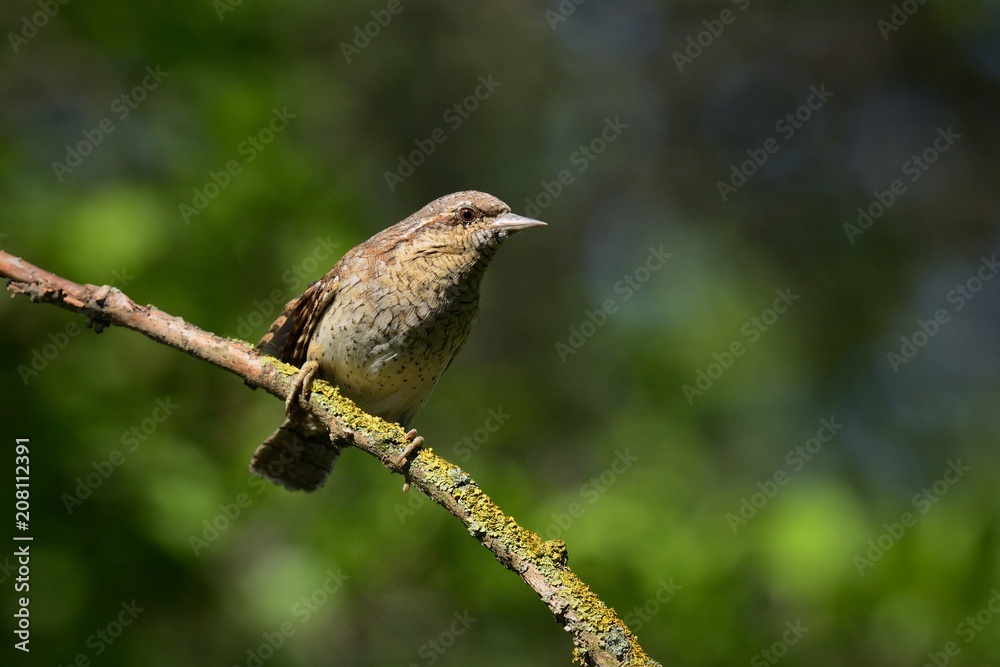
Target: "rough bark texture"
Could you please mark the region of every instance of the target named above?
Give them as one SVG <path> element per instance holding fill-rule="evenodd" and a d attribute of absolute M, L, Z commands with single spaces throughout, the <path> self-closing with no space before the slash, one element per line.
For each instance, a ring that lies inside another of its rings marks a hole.
<path fill-rule="evenodd" d="M 499 562 L 516 574 L 544 600 L 557 620 L 573 638 L 575 659 L 586 666 L 653 666 L 659 664 L 645 655 L 636 638 L 615 613 L 568 568 L 566 544 L 560 540 L 543 541 L 537 534 L 523 528 L 499 509 L 468 474 L 424 447 L 409 467 L 408 474 L 412 487 L 425 494 L 461 521 L 473 537 L 494 553 Z M 109 325 L 125 327 L 230 372 L 282 399 L 287 395 L 298 369 L 260 354 L 247 342 L 219 337 L 151 306 L 139 306 L 115 287 L 76 284 L 0 251 L 0 276 L 10 279 L 8 291 L 28 296 L 32 301 L 50 303 L 85 315 L 97 332 Z M 338 435 L 351 441 L 353 445 L 379 459 L 391 471 L 403 473 L 393 462 L 405 445 L 403 428 L 362 412 L 332 386 L 321 381 L 315 384 L 306 408 Z"/>

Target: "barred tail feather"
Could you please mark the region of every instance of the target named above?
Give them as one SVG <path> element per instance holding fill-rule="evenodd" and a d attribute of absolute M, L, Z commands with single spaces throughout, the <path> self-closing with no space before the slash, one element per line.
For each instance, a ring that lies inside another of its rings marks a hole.
<path fill-rule="evenodd" d="M 342 449 L 333 442 L 326 431 L 318 432 L 286 418 L 284 423 L 256 449 L 250 464 L 250 471 L 264 478 L 293 490 L 313 491 L 323 485 Z"/>

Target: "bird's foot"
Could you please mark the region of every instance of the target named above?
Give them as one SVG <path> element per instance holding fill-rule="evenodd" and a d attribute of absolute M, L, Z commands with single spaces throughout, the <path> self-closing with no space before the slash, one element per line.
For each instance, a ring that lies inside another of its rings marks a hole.
<path fill-rule="evenodd" d="M 408 491 L 410 487 L 410 482 L 408 474 L 408 465 L 413 459 L 418 451 L 424 445 L 424 439 L 417 434 L 416 430 L 412 429 L 405 434 L 405 438 L 408 442 L 400 455 L 395 458 L 394 463 L 397 468 L 400 469 L 406 478 L 402 489 L 404 493 Z"/>
<path fill-rule="evenodd" d="M 301 368 L 299 372 L 294 379 L 292 388 L 286 398 L 285 407 L 285 413 L 287 417 L 291 417 L 293 412 L 300 407 L 299 398 L 308 399 L 311 389 L 312 382 L 319 369 L 319 365 L 317 361 L 313 360 L 308 360 Z"/>

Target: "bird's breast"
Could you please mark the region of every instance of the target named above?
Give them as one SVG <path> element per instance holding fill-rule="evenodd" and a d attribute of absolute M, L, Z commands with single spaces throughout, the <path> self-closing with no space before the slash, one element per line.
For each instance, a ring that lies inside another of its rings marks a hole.
<path fill-rule="evenodd" d="M 420 411 L 441 375 L 464 344 L 478 309 L 478 285 L 454 284 L 419 285 L 419 277 L 386 279 L 384 274 L 373 280 L 348 280 L 322 317 L 311 339 L 307 358 L 318 360 L 323 378 L 340 386 L 342 392 L 365 410 L 389 420 L 406 424 Z"/>

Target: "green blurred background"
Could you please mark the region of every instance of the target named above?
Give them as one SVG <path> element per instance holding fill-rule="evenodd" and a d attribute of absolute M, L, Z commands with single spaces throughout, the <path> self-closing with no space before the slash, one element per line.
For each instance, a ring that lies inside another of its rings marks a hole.
<path fill-rule="evenodd" d="M 997 516 L 1000 283 L 989 260 L 999 249 L 996 158 L 1000 149 L 1000 12 L 996 3 L 670 2 L 224 2 L 11 1 L 0 7 L 5 41 L 0 79 L 0 247 L 75 281 L 107 283 L 213 332 L 256 341 L 285 302 L 327 271 L 343 252 L 440 195 L 463 189 L 485 190 L 551 225 L 510 240 L 485 278 L 481 313 L 470 340 L 415 424 L 435 450 L 464 467 L 521 525 L 567 541 L 571 567 L 629 622 L 650 655 L 670 665 L 994 665 L 1000 663 L 1000 528 Z M 251 451 L 281 420 L 281 403 L 222 372 L 125 330 L 93 334 L 66 311 L 0 298 L 5 481 L 12 477 L 14 437 L 32 439 L 31 653 L 17 664 L 167 665 L 452 665 L 569 664 L 571 642 L 539 600 L 444 512 L 357 451 L 344 454 L 325 489 L 307 496 L 255 482 L 245 470 Z M 1 571 L 7 644 L 14 610 L 10 542 Z M 872 211 L 872 223 L 856 230 L 859 206 Z"/>

